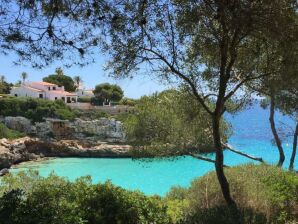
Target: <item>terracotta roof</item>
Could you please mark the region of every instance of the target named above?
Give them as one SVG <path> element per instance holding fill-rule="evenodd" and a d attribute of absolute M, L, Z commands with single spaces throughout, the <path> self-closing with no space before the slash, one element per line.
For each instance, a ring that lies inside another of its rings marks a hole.
<path fill-rule="evenodd" d="M 53 92 L 58 94 L 62 94 L 68 96 L 75 96 L 78 94 L 67 92 L 68 91 L 58 90 L 52 90 L 49 92 Z"/>
<path fill-rule="evenodd" d="M 32 84 L 38 84 L 46 86 L 56 86 L 58 85 L 47 82 L 42 82 L 44 81 L 40 82 L 32 82 Z"/>
<path fill-rule="evenodd" d="M 24 87 L 37 92 L 45 92 L 42 90 L 38 89 L 28 86 L 24 86 Z"/>

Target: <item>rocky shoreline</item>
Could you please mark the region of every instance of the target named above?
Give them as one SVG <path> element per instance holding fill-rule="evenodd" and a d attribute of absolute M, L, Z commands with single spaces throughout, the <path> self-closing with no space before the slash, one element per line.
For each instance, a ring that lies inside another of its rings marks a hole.
<path fill-rule="evenodd" d="M 24 138 L 14 140 L 0 139 L 0 176 L 6 174 L 11 166 L 23 162 L 28 161 L 32 161 L 48 157 L 79 157 L 106 158 L 127 158 L 131 157 L 130 154 L 131 146 L 127 145 L 117 144 L 113 144 L 100 141 L 78 140 L 59 140 L 51 139 L 43 140 L 45 139 L 35 138 L 26 137 Z"/>

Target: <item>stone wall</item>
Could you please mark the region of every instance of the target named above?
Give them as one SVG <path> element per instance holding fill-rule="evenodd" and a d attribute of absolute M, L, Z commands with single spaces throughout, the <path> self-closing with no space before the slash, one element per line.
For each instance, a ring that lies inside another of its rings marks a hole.
<path fill-rule="evenodd" d="M 88 120 L 77 119 L 73 121 L 62 120 L 56 119 L 45 119 L 45 122 L 38 122 L 34 124 L 28 119 L 23 117 L 6 117 L 0 119 L 0 122 L 3 122 L 8 128 L 19 131 L 42 138 L 48 138 L 52 137 L 58 139 L 78 139 L 101 140 L 111 142 L 125 142 L 125 134 L 122 123 L 114 119 L 102 118 L 96 120 L 86 121 Z"/>

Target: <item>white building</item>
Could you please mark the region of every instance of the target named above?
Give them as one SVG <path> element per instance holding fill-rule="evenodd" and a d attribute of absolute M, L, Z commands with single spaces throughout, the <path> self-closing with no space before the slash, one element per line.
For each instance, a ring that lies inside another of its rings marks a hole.
<path fill-rule="evenodd" d="M 51 100 L 62 100 L 66 103 L 70 103 L 77 102 L 77 95 L 76 93 L 72 93 L 65 91 L 63 86 L 59 87 L 58 85 L 46 82 L 32 82 L 24 84 L 23 84 L 19 87 L 15 87 L 11 89 L 10 95 L 17 97 L 26 97 L 39 98 Z"/>
<path fill-rule="evenodd" d="M 77 96 L 80 97 L 94 97 L 94 94 L 92 89 L 86 89 L 82 87 L 79 87 L 76 92 Z"/>

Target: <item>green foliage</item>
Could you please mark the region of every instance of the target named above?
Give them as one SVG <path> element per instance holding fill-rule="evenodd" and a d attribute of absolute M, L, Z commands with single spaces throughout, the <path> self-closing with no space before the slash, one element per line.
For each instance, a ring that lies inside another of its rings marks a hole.
<path fill-rule="evenodd" d="M 59 86 L 64 86 L 65 90 L 65 91 L 74 92 L 76 90 L 76 86 L 74 81 L 73 80 L 70 76 L 64 75 L 63 71 L 60 69 L 56 69 L 56 74 L 50 75 L 44 78 L 43 77 L 43 81 L 55 84 Z"/>
<path fill-rule="evenodd" d="M 228 179 L 230 183 L 231 193 L 239 206 L 242 219 L 244 223 L 285 223 L 298 220 L 297 212 L 298 200 L 298 177 L 297 175 L 277 167 L 266 165 L 257 165 L 249 164 L 231 168 L 225 170 Z M 228 209 L 225 204 L 220 188 L 217 184 L 216 173 L 212 172 L 204 176 L 193 181 L 189 189 L 173 188 L 167 196 L 167 200 L 188 200 L 186 206 L 180 208 L 183 213 L 184 224 L 201 223 L 232 223 L 229 218 L 233 211 Z"/>
<path fill-rule="evenodd" d="M 107 104 L 111 102 L 109 101 L 115 101 L 117 102 L 121 100 L 123 96 L 123 91 L 120 86 L 107 83 L 103 83 L 96 86 L 94 91 L 93 91 L 97 99 L 98 98 L 104 100 L 104 102 Z"/>
<path fill-rule="evenodd" d="M 75 117 L 75 113 L 60 100 L 56 101 L 50 101 L 42 99 L 24 98 L 2 98 L 0 101 L 0 115 L 5 116 L 22 116 L 32 120 L 34 122 L 43 121 L 43 119 L 47 117 L 52 118 L 66 119 L 73 120 Z"/>
<path fill-rule="evenodd" d="M 137 100 L 125 97 L 119 101 L 120 106 L 121 105 L 134 106 L 137 104 Z"/>
<path fill-rule="evenodd" d="M 1 82 L 0 83 L 0 94 L 9 94 L 11 89 L 13 85 L 13 84 L 5 82 L 5 81 Z"/>
<path fill-rule="evenodd" d="M 110 116 L 106 113 L 107 112 L 96 110 L 97 109 L 93 110 L 77 110 L 75 111 L 76 115 L 76 117 L 77 117 L 87 120 L 93 120 L 102 118 L 106 118 Z"/>
<path fill-rule="evenodd" d="M 202 152 L 213 151 L 212 125 L 210 117 L 196 100 L 186 92 L 173 90 L 168 90 L 158 94 L 142 97 L 135 106 L 136 113 L 126 115 L 126 118 L 122 118 L 127 133 L 128 139 L 138 145 L 142 146 L 146 145 L 148 150 L 154 149 L 153 154 L 158 153 L 168 154 L 170 151 L 179 153 L 182 149 L 198 149 Z M 222 121 L 223 133 L 223 139 L 226 140 L 229 133 L 229 125 L 224 121 Z M 168 148 L 167 152 L 162 148 Z M 157 152 L 160 147 L 160 152 Z"/>
<path fill-rule="evenodd" d="M 85 103 L 91 103 L 91 98 L 93 97 L 79 97 L 78 100 L 78 102 Z"/>
<path fill-rule="evenodd" d="M 4 177 L 1 183 L 0 214 L 0 224 L 26 224 L 30 223 L 35 224 L 44 224 L 48 223 L 55 224 L 78 224 L 82 223 L 95 224 L 101 223 L 106 224 L 118 223 L 119 224 L 148 224 L 152 223 L 165 224 L 169 223 L 169 219 L 166 213 L 166 206 L 161 203 L 161 199 L 157 197 L 148 197 L 139 192 L 133 191 L 128 191 L 113 185 L 109 182 L 101 184 L 92 185 L 90 177 L 79 178 L 74 182 L 70 182 L 62 178 L 52 175 L 47 178 L 43 178 L 34 173 L 26 174 L 22 173 L 17 176 L 8 175 Z"/>
<path fill-rule="evenodd" d="M 3 123 L 0 123 L 0 139 L 2 138 L 13 139 L 20 138 L 25 136 L 25 134 L 20 132 L 8 129 Z"/>

